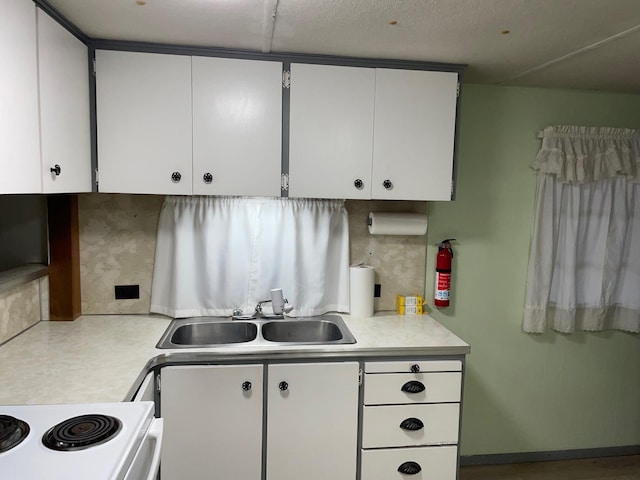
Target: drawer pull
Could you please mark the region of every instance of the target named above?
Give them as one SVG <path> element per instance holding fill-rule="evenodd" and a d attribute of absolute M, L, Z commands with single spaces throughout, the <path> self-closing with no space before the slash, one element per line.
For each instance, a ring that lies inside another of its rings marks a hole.
<path fill-rule="evenodd" d="M 423 383 L 418 381 L 413 380 L 415 381 L 410 381 L 404 384 L 401 388 L 402 391 L 408 393 L 413 394 L 422 392 L 426 389 Z"/>
<path fill-rule="evenodd" d="M 408 475 L 414 475 L 418 474 L 421 470 L 421 466 L 418 463 L 411 461 L 401 464 L 397 469 L 400 473 Z"/>
<path fill-rule="evenodd" d="M 420 430 L 424 428 L 424 424 L 420 419 L 414 418 L 408 418 L 404 420 L 400 423 L 400 428 L 404 430 L 415 431 Z"/>

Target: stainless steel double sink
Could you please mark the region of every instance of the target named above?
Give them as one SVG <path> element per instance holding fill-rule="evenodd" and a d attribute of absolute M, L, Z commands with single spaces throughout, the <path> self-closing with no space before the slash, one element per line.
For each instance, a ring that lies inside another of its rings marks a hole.
<path fill-rule="evenodd" d="M 192 317 L 173 320 L 155 347 L 162 349 L 170 349 L 212 347 L 237 344 L 254 346 L 259 345 L 285 346 L 306 345 L 352 344 L 357 342 L 340 316 L 334 315 L 322 315 L 313 317 L 288 318 L 276 320 L 266 319 L 232 320 L 228 317 Z"/>

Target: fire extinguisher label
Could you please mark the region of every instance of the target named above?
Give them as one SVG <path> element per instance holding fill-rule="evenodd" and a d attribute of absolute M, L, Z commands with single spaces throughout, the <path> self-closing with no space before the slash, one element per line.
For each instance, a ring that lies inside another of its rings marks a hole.
<path fill-rule="evenodd" d="M 435 300 L 449 300 L 450 296 L 451 274 L 439 272 L 436 276 L 436 283 L 437 283 L 435 295 Z"/>
<path fill-rule="evenodd" d="M 445 291 L 437 291 L 435 297 L 436 300 L 443 300 L 443 301 L 451 299 L 450 298 L 449 291 L 447 290 L 443 290 Z"/>

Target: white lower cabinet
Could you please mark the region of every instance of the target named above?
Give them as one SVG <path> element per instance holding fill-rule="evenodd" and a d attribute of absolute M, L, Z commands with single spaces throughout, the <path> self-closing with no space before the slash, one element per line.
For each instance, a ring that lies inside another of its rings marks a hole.
<path fill-rule="evenodd" d="M 457 479 L 459 429 L 462 371 L 462 361 L 398 361 L 394 362 L 366 362 L 363 398 L 361 476 L 362 480 L 390 479 L 453 480 Z"/>
<path fill-rule="evenodd" d="M 266 480 L 354 480 L 356 473 L 358 412 L 358 386 L 359 365 L 356 361 L 347 363 L 277 364 L 268 366 L 266 476 Z"/>
<path fill-rule="evenodd" d="M 399 479 L 430 480 L 455 480 L 457 476 L 457 446 L 439 446 L 431 447 L 379 450 L 362 450 L 362 463 L 361 480 L 386 480 Z"/>
<path fill-rule="evenodd" d="M 205 479 L 238 480 L 261 480 L 262 458 L 263 365 L 186 365 L 165 367 L 161 371 L 161 415 L 164 420 L 164 435 L 161 462 L 161 479 L 166 480 L 201 480 Z"/>
<path fill-rule="evenodd" d="M 253 365 L 192 365 L 163 367 L 161 371 L 160 406 L 165 428 L 161 468 L 161 480 L 213 479 L 218 480 L 259 480 L 263 478 L 262 467 L 266 461 L 266 480 L 317 480 L 330 478 L 334 480 L 352 480 L 356 479 L 358 422 L 359 362 L 332 362 Z M 268 384 L 263 387 L 264 367 Z M 262 429 L 266 421 L 266 434 Z"/>

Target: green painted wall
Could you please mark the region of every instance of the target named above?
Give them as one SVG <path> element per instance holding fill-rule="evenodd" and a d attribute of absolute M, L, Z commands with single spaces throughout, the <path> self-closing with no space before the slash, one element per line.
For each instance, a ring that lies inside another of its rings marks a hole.
<path fill-rule="evenodd" d="M 426 290 L 432 296 L 436 242 L 449 237 L 456 238 L 453 278 L 453 301 L 449 309 L 431 310 L 431 315 L 471 345 L 471 353 L 467 358 L 462 431 L 462 455 L 575 449 L 631 445 L 640 445 L 640 336 L 619 332 L 529 335 L 522 332 L 522 322 L 526 273 L 536 177 L 529 167 L 541 145 L 536 135 L 544 126 L 560 124 L 640 128 L 640 96 L 531 88 L 466 85 L 463 90 L 456 202 L 429 204 L 429 221 Z"/>

